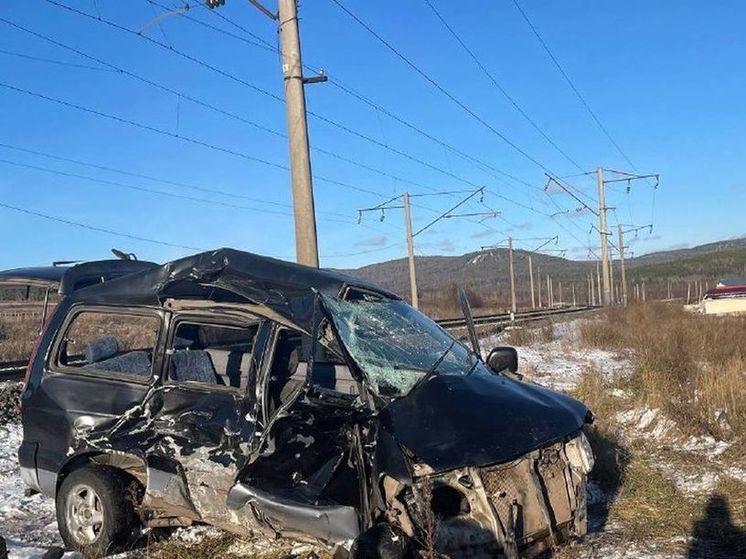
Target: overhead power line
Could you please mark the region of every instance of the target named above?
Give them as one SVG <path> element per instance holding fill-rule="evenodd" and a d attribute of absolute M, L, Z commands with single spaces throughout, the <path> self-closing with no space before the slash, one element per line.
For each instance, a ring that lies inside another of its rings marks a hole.
<path fill-rule="evenodd" d="M 170 247 L 196 251 L 203 251 L 207 249 L 169 242 L 114 230 L 91 225 L 52 215 L 0 202 L 0 207 L 21 213 L 72 226 L 84 229 L 138 241 Z"/>
<path fill-rule="evenodd" d="M 521 115 L 545 140 L 569 162 L 580 170 L 584 169 L 558 145 L 525 111 L 497 80 L 455 30 L 445 19 L 430 0 L 423 0 L 425 2 L 443 25 L 469 56 L 489 80 Z"/>
<path fill-rule="evenodd" d="M 146 124 L 107 113 L 94 109 L 14 86 L 0 81 L 0 87 L 30 96 L 38 98 L 100 117 L 108 119 L 179 140 L 258 163 L 271 167 L 287 171 L 289 166 L 249 155 L 238 151 L 177 133 L 165 130 Z M 313 175 L 316 179 L 327 183 L 378 196 L 380 193 L 326 177 L 318 175 Z"/>
<path fill-rule="evenodd" d="M 547 172 L 552 172 L 546 166 L 494 127 L 463 102 L 450 92 L 437 81 L 421 69 L 389 42 L 379 34 L 338 0 L 330 0 L 407 65 L 451 101 L 471 116 L 487 129 L 524 157 Z"/>
<path fill-rule="evenodd" d="M 215 73 L 249 88 L 255 92 L 284 104 L 284 99 L 280 96 L 253 84 L 235 75 L 225 71 L 211 64 L 146 35 L 142 35 L 134 31 L 109 20 L 96 16 L 54 0 L 46 0 L 46 2 L 96 22 L 102 23 L 118 30 L 143 39 L 168 51 L 205 68 Z M 462 177 L 401 150 L 375 139 L 370 136 L 316 112 L 308 110 L 308 115 L 329 125 L 393 153 L 466 184 L 476 187 L 476 184 L 466 180 Z"/>
<path fill-rule="evenodd" d="M 633 169 L 637 170 L 631 160 L 612 136 L 604 125 L 566 72 L 526 13 L 522 8 L 518 0 L 513 0 L 514 4 L 529 27 L 542 46 L 545 51 L 574 93 L 598 127 L 612 144 L 618 152 Z"/>
<path fill-rule="evenodd" d="M 232 112 L 221 108 L 213 104 L 147 78 L 61 42 L 48 36 L 34 31 L 0 17 L 0 21 L 10 26 L 102 65 L 114 72 L 127 76 L 148 85 L 189 101 L 197 105 L 233 119 L 276 137 L 287 139 L 287 134 L 271 128 Z M 311 147 L 313 151 L 317 152 L 397 181 L 404 182 L 423 188 L 431 188 L 414 181 L 397 176 L 382 169 L 357 161 L 339 153 L 322 148 Z"/>
<path fill-rule="evenodd" d="M 197 203 L 241 210 L 292 217 L 292 212 L 253 207 L 212 199 L 202 198 L 125 183 L 78 174 L 45 167 L 12 161 L 0 158 L 0 163 L 71 178 L 79 179 L 124 189 L 189 201 Z M 331 222 L 349 224 L 354 222 L 348 219 L 332 218 L 325 217 L 324 220 Z"/>
<path fill-rule="evenodd" d="M 2 54 L 39 62 L 57 65 L 67 67 L 97 71 L 110 71 L 106 68 L 98 67 L 65 61 L 30 55 L 29 54 L 16 52 L 3 49 L 0 49 L 0 54 Z"/>
<path fill-rule="evenodd" d="M 399 123 L 412 131 L 450 151 L 465 160 L 476 165 L 483 171 L 487 170 L 524 185 L 531 186 L 528 182 L 490 164 L 438 138 L 389 109 L 377 103 L 362 93 L 332 74 L 326 72 L 327 82 L 334 87 L 367 105 L 372 109 Z M 280 50 L 243 26 L 224 15 L 218 10 L 210 10 L 209 13 L 217 17 L 262 43 L 258 45 L 250 40 L 248 44 L 259 47 L 263 50 L 280 55 Z M 246 42 L 243 38 L 216 26 L 209 25 L 202 21 L 188 16 L 183 11 L 178 14 L 190 21 L 231 38 Z M 319 73 L 321 69 L 312 65 L 304 64 L 304 68 L 315 73 Z M 390 146 L 376 144 L 390 151 Z M 164 9 L 168 9 L 157 2 L 152 2 Z M 315 113 L 309 112 L 310 116 L 319 117 Z M 417 163 L 422 163 L 415 159 Z"/>
<path fill-rule="evenodd" d="M 174 248 L 179 248 L 191 251 L 204 251 L 209 249 L 202 247 L 196 247 L 152 238 L 88 224 L 72 220 L 62 217 L 1 202 L 0 207 L 23 214 L 74 227 L 127 239 Z M 346 253 L 334 253 L 320 256 L 323 258 L 334 258 L 354 256 L 385 250 L 398 245 L 392 244 L 390 245 L 368 250 Z M 275 256 L 278 258 L 291 258 L 288 256 Z"/>
<path fill-rule="evenodd" d="M 20 152 L 87 167 L 150 181 L 206 193 L 229 197 L 277 207 L 292 208 L 290 204 L 266 200 L 229 191 L 202 186 L 197 185 L 141 173 L 134 172 L 81 160 L 61 156 L 42 151 L 25 148 L 0 142 L 0 147 Z M 346 218 L 347 214 L 331 212 L 320 212 L 329 215 L 333 215 Z"/>

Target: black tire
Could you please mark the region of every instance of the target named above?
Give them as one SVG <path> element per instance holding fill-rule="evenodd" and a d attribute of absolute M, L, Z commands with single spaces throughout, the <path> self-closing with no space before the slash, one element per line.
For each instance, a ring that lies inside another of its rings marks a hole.
<path fill-rule="evenodd" d="M 59 531 L 67 548 L 78 551 L 85 556 L 102 556 L 120 551 L 132 542 L 132 533 L 139 523 L 135 510 L 129 485 L 131 481 L 122 473 L 111 467 L 88 464 L 70 473 L 62 482 L 56 495 L 56 513 Z"/>
<path fill-rule="evenodd" d="M 350 559 L 414 559 L 419 557 L 410 538 L 399 528 L 390 524 L 379 524 L 369 529 L 358 537 L 353 544 L 350 551 Z"/>

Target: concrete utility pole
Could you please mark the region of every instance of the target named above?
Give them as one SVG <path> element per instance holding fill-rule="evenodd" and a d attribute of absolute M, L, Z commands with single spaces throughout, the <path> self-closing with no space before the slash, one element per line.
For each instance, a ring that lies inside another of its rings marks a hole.
<path fill-rule="evenodd" d="M 625 308 L 628 304 L 628 291 L 626 278 L 625 261 L 625 257 L 624 252 L 625 248 L 624 241 L 624 234 L 622 226 L 618 225 L 618 235 L 620 262 L 622 290 L 622 303 Z"/>
<path fill-rule="evenodd" d="M 512 237 L 508 237 L 509 263 L 510 284 L 511 294 L 511 320 L 514 320 L 517 309 L 516 303 L 515 280 L 514 274 L 513 251 L 513 241 Z"/>
<path fill-rule="evenodd" d="M 604 169 L 599 167 L 596 172 L 597 176 L 598 199 L 599 207 L 600 229 L 601 253 L 601 259 L 603 286 L 603 305 L 607 306 L 611 304 L 611 289 L 607 232 L 607 210 L 605 196 Z"/>
<path fill-rule="evenodd" d="M 588 293 L 587 301 L 588 305 L 592 305 L 594 304 L 593 299 L 593 295 L 592 276 L 590 273 L 587 277 L 587 281 Z"/>
<path fill-rule="evenodd" d="M 601 281 L 600 262 L 597 262 L 596 271 L 596 276 L 597 298 L 597 304 L 602 307 L 603 304 L 602 289 Z"/>
<path fill-rule="evenodd" d="M 543 308 L 542 293 L 542 284 L 540 267 L 538 265 L 537 267 L 537 271 L 536 278 L 537 276 L 538 294 L 538 304 L 539 308 Z"/>
<path fill-rule="evenodd" d="M 548 304 L 548 308 L 552 308 L 553 306 L 553 296 L 550 277 L 547 273 L 546 280 L 547 296 Z"/>
<path fill-rule="evenodd" d="M 303 71 L 296 0 L 279 0 L 279 30 L 285 93 L 290 155 L 290 161 L 295 228 L 297 262 L 314 267 L 319 267 L 316 224 L 306 111 Z"/>
<path fill-rule="evenodd" d="M 530 281 L 531 301 L 532 309 L 536 309 L 535 289 L 534 282 L 533 270 L 532 261 L 532 257 L 529 253 L 528 258 L 529 275 Z"/>
<path fill-rule="evenodd" d="M 416 278 L 416 271 L 414 253 L 414 246 L 412 224 L 410 201 L 408 192 L 404 192 L 403 197 L 403 202 L 407 240 L 408 256 L 410 283 L 410 289 L 412 304 L 414 308 L 418 309 L 418 292 Z"/>

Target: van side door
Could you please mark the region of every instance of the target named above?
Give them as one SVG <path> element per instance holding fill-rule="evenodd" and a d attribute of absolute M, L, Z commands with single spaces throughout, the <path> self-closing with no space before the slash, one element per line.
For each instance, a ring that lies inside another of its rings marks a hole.
<path fill-rule="evenodd" d="M 71 308 L 57 332 L 45 360 L 43 374 L 38 384 L 26 390 L 23 405 L 24 443 L 21 451 L 33 456 L 34 472 L 25 471 L 24 476 L 30 484 L 51 495 L 55 493 L 58 472 L 69 457 L 77 453 L 110 445 L 104 434 L 129 410 L 141 404 L 150 390 L 160 369 L 159 347 L 164 315 L 159 309 L 82 305 Z M 22 462 L 29 463 L 28 456 Z"/>
<path fill-rule="evenodd" d="M 255 400 L 247 388 L 253 381 L 267 336 L 267 325 L 263 319 L 248 315 L 227 317 L 180 313 L 172 316 L 164 365 L 162 405 L 155 417 L 154 430 L 159 444 L 150 451 L 179 464 L 184 474 L 177 482 L 186 484 L 190 502 L 170 503 L 193 507 L 192 517 L 217 526 L 232 525 L 226 505 L 227 493 L 235 482 L 237 474 L 248 458 L 255 435 Z M 145 495 L 156 493 L 158 488 L 149 487 Z"/>

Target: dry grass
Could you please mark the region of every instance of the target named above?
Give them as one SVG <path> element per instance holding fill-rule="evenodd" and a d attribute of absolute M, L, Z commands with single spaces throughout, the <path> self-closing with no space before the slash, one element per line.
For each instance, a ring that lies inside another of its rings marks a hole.
<path fill-rule="evenodd" d="M 595 369 L 588 369 L 584 374 L 573 392 L 574 396 L 585 403 L 594 413 L 596 418 L 593 424 L 585 429 L 586 434 L 593 449 L 596 462 L 591 478 L 607 493 L 615 494 L 624 481 L 630 456 L 627 450 L 623 447 L 618 426 L 614 423 L 613 418 L 615 414 L 619 409 L 619 401 L 610 394 L 613 384 L 608 381 Z"/>
<path fill-rule="evenodd" d="M 604 522 L 614 524 L 615 537 L 644 544 L 654 541 L 670 542 L 671 538 L 692 536 L 690 556 L 696 559 L 746 556 L 746 484 L 726 476 L 721 477 L 719 484 L 710 495 L 685 495 L 680 492 L 662 466 L 682 459 L 674 450 L 643 438 L 627 437 L 627 443 L 622 443 L 621 428 L 613 419 L 617 412 L 637 404 L 611 395 L 611 389 L 618 388 L 619 381 L 607 381 L 597 370 L 588 369 L 574 391 L 574 395 L 584 401 L 596 413 L 596 422 L 586 430 L 597 461 L 591 476 L 610 498 L 601 508 Z M 689 470 L 701 471 L 703 466 L 702 457 L 687 455 Z M 571 550 L 559 556 L 571 557 L 580 550 Z"/>
<path fill-rule="evenodd" d="M 266 545 L 254 549 L 250 542 L 226 533 L 218 536 L 207 537 L 195 542 L 187 542 L 176 539 L 169 539 L 151 542 L 141 552 L 143 558 L 148 559 L 211 559 L 218 557 L 226 559 L 331 559 L 327 553 L 310 551 L 306 552 L 293 552 L 292 548 L 285 542 L 278 543 L 278 545 Z"/>
<path fill-rule="evenodd" d="M 693 434 L 708 433 L 720 439 L 733 440 L 743 439 L 746 435 L 746 333 L 746 317 L 721 318 L 692 315 L 675 306 L 655 304 L 624 309 L 611 309 L 602 319 L 581 324 L 580 339 L 584 345 L 613 350 L 631 348 L 634 369 L 627 386 L 643 405 L 661 409 L 684 430 Z"/>
<path fill-rule="evenodd" d="M 17 319 L 7 319 L 0 322 L 0 362 L 11 361 L 19 361 L 29 358 L 37 336 L 39 328 L 39 321 L 35 319 L 33 320 Z"/>
<path fill-rule="evenodd" d="M 691 534 L 693 523 L 698 517 L 702 507 L 683 496 L 676 488 L 672 481 L 647 461 L 633 458 L 625 469 L 624 481 L 621 485 L 616 499 L 609 510 L 609 521 L 621 523 L 625 529 L 641 540 L 652 538 L 669 538 Z"/>
<path fill-rule="evenodd" d="M 539 343 L 549 343 L 555 340 L 554 323 L 550 322 L 533 323 L 527 326 L 516 326 L 506 330 L 503 340 L 508 345 L 521 347 Z"/>

